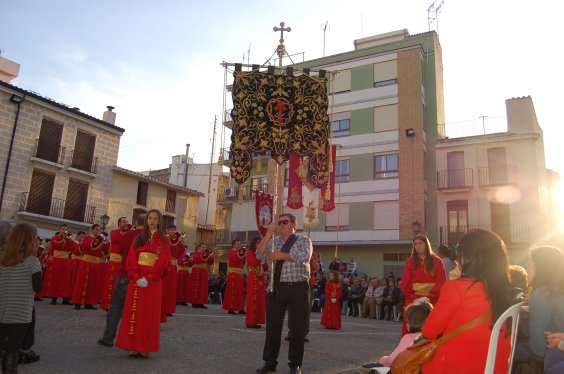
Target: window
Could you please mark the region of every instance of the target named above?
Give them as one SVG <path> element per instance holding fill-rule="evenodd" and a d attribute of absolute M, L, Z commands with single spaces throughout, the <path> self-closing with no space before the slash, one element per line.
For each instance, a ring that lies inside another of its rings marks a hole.
<path fill-rule="evenodd" d="M 330 212 L 326 213 L 326 222 L 325 231 L 349 231 L 349 204 L 336 204 L 334 210 Z"/>
<path fill-rule="evenodd" d="M 336 160 L 335 165 L 335 181 L 338 182 L 348 182 L 350 178 L 350 169 L 349 164 L 350 160 L 348 159 L 344 159 L 346 160 Z"/>
<path fill-rule="evenodd" d="M 387 154 L 385 155 L 376 155 L 374 159 L 374 178 L 377 179 L 396 178 L 399 176 L 398 167 L 398 154 Z"/>
<path fill-rule="evenodd" d="M 332 91 L 336 93 L 351 91 L 351 69 L 345 69 L 347 70 L 342 70 L 338 72 L 335 77 L 333 89 Z"/>
<path fill-rule="evenodd" d="M 331 122 L 331 129 L 333 137 L 349 136 L 350 134 L 350 119 L 342 119 L 344 120 L 339 120 Z"/>
<path fill-rule="evenodd" d="M 78 131 L 75 142 L 75 146 L 72 158 L 71 167 L 92 173 L 96 173 L 97 161 L 94 157 L 94 153 L 95 143 L 96 138 L 93 136 L 80 131 Z"/>
<path fill-rule="evenodd" d="M 378 132 L 398 130 L 399 127 L 398 122 L 399 124 L 398 104 L 387 105 L 374 107 L 374 132 Z"/>
<path fill-rule="evenodd" d="M 135 225 L 138 217 L 142 215 L 146 215 L 147 211 L 143 209 L 139 209 L 137 208 L 133 210 L 133 213 L 131 222 L 134 226 Z"/>
<path fill-rule="evenodd" d="M 399 212 L 399 201 L 374 201 L 374 230 L 399 230 L 400 215 Z"/>
<path fill-rule="evenodd" d="M 176 191 L 171 190 L 167 190 L 167 195 L 166 199 L 165 210 L 166 212 L 175 213 L 176 197 Z"/>
<path fill-rule="evenodd" d="M 63 218 L 75 221 L 85 222 L 85 212 L 88 213 L 90 219 L 94 219 L 95 211 L 94 213 L 93 207 L 89 207 L 88 212 L 87 211 L 87 201 L 89 184 L 70 179 L 68 186 Z"/>
<path fill-rule="evenodd" d="M 399 83 L 397 79 L 387 79 L 389 80 L 377 81 L 379 82 L 374 82 L 373 86 L 376 87 L 380 87 L 392 85 Z"/>
<path fill-rule="evenodd" d="M 62 164 L 64 155 L 63 149 L 60 145 L 63 131 L 63 126 L 47 119 L 43 119 L 42 122 L 39 138 L 37 141 L 37 147 L 35 157 L 56 163 Z"/>
<path fill-rule="evenodd" d="M 251 179 L 251 195 L 254 199 L 255 195 L 255 191 L 259 190 L 258 191 L 267 193 L 268 191 L 268 186 L 267 182 L 268 178 L 265 176 L 261 176 L 263 177 L 255 177 Z"/>
<path fill-rule="evenodd" d="M 141 182 L 138 182 L 138 186 L 136 204 L 144 206 L 147 206 L 148 183 L 139 181 Z"/>
<path fill-rule="evenodd" d="M 55 178 L 54 175 L 37 170 L 33 170 L 31 183 L 27 200 L 25 211 L 32 213 L 49 216 L 51 212 L 51 206 L 53 201 L 52 196 Z"/>
<path fill-rule="evenodd" d="M 468 200 L 454 200 L 452 201 L 447 201 L 447 208 L 448 230 L 448 244 L 456 244 L 460 238 L 468 229 Z"/>

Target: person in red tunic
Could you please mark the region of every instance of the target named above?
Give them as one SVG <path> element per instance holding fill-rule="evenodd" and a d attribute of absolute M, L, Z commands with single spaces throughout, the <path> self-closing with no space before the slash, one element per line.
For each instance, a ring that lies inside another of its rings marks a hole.
<path fill-rule="evenodd" d="M 101 300 L 100 304 L 100 308 L 107 311 L 110 307 L 112 294 L 115 283 L 119 275 L 121 263 L 123 260 L 121 256 L 120 242 L 125 233 L 131 230 L 132 226 L 128 221 L 126 217 L 120 217 L 118 220 L 118 229 L 112 230 L 110 233 L 110 237 L 109 260 L 106 266 Z"/>
<path fill-rule="evenodd" d="M 168 269 L 168 271 L 163 280 L 163 311 L 169 316 L 176 312 L 177 293 L 178 281 L 178 270 L 177 266 L 184 253 L 185 249 L 182 239 L 183 235 L 176 231 L 176 226 L 170 223 L 167 227 L 167 237 L 169 238 L 171 251 L 171 263 Z"/>
<path fill-rule="evenodd" d="M 502 239 L 491 231 L 475 229 L 467 232 L 459 241 L 459 250 L 462 260 L 462 274 L 459 279 L 451 280 L 442 287 L 438 301 L 424 323 L 422 330 L 423 337 L 434 339 L 450 332 L 462 325 L 478 318 L 488 312 L 492 314 L 476 327 L 461 333 L 445 343 L 439 346 L 433 358 L 422 366 L 422 374 L 477 373 L 484 373 L 493 324 L 505 310 L 517 302 L 517 290 L 510 284 L 507 251 Z M 507 323 L 505 323 L 499 335 L 494 371 L 497 374 L 508 373 L 511 334 L 506 334 Z"/>
<path fill-rule="evenodd" d="M 190 277 L 190 287 L 188 293 L 188 302 L 191 303 L 193 308 L 201 308 L 208 309 L 205 305 L 208 301 L 208 266 L 213 265 L 214 261 L 213 253 L 207 249 L 205 243 L 200 243 L 192 258 L 192 271 Z"/>
<path fill-rule="evenodd" d="M 247 267 L 248 271 L 246 285 L 246 303 L 247 307 L 246 316 L 246 326 L 249 328 L 260 328 L 265 322 L 265 299 L 266 291 L 265 287 L 266 283 L 266 277 L 264 273 L 268 270 L 268 266 L 266 262 L 262 263 L 256 256 L 256 249 L 261 241 L 261 237 L 256 237 L 251 240 L 246 256 Z"/>
<path fill-rule="evenodd" d="M 240 241 L 236 240 L 232 240 L 232 247 L 229 251 L 228 256 L 228 263 L 229 265 L 226 286 L 222 309 L 227 310 L 229 314 L 233 314 L 237 311 L 241 314 L 245 314 L 244 307 L 245 302 L 243 273 L 243 269 L 245 265 L 247 252 L 245 248 L 241 247 Z"/>
<path fill-rule="evenodd" d="M 424 235 L 415 235 L 413 242 L 413 247 L 411 255 L 407 260 L 404 269 L 401 282 L 401 290 L 405 296 L 405 306 L 408 306 L 417 299 L 421 299 L 421 301 L 429 301 L 433 306 L 437 302 L 441 287 L 446 283 L 446 278 L 442 260 L 434 254 L 428 238 Z M 407 333 L 405 314 L 404 312 L 402 331 L 402 336 Z"/>
<path fill-rule="evenodd" d="M 170 249 L 170 243 L 164 232 L 162 213 L 156 209 L 151 209 L 148 213 L 141 235 L 137 236 L 127 257 L 126 268 L 130 280 L 128 286 L 125 305 L 116 341 L 116 346 L 126 350 L 133 351 L 132 356 L 136 358 L 149 358 L 149 352 L 159 352 L 162 287 L 162 277 L 171 260 Z"/>
<path fill-rule="evenodd" d="M 82 254 L 80 251 L 80 245 L 83 239 L 86 234 L 83 230 L 78 231 L 72 244 L 73 244 L 71 252 L 71 289 L 73 289 L 76 282 L 76 276 L 79 264 L 82 260 Z"/>
<path fill-rule="evenodd" d="M 329 278 L 326 284 L 325 293 L 326 299 L 322 313 L 322 316 L 320 324 L 329 329 L 341 330 L 341 320 L 340 299 L 342 296 L 342 288 L 339 279 L 339 274 L 335 271 L 331 271 L 329 274 Z"/>
<path fill-rule="evenodd" d="M 43 292 L 43 296 L 52 298 L 51 304 L 56 304 L 57 298 L 59 297 L 63 298 L 63 304 L 68 305 L 72 305 L 69 301 L 72 294 L 71 281 L 71 266 L 70 255 L 72 248 L 72 236 L 66 225 L 61 225 L 58 232 L 51 238 L 49 252 L 49 258 L 47 262 L 47 267 L 45 277 L 45 288 Z"/>
<path fill-rule="evenodd" d="M 188 298 L 188 293 L 190 278 L 191 259 L 190 254 L 186 252 L 186 248 L 183 244 L 184 251 L 182 255 L 178 258 L 178 262 L 177 269 L 178 267 L 177 299 L 177 305 L 187 306 Z"/>
<path fill-rule="evenodd" d="M 71 301 L 75 306 L 76 311 L 80 309 L 81 305 L 85 305 L 85 309 L 97 310 L 93 305 L 99 302 L 101 296 L 103 277 L 103 269 L 105 261 L 104 253 L 106 244 L 104 236 L 100 234 L 101 228 L 99 224 L 95 224 L 91 226 L 91 235 L 85 236 L 80 245 L 80 251 L 82 254 L 82 260 L 79 264 Z"/>

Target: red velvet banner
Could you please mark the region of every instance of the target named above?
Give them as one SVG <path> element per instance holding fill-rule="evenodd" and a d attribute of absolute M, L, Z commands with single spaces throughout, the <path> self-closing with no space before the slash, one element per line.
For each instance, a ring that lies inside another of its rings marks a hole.
<path fill-rule="evenodd" d="M 302 196 L 302 180 L 299 175 L 298 171 L 300 167 L 300 160 L 302 157 L 292 152 L 290 155 L 289 164 L 288 193 L 287 206 L 292 209 L 300 209 L 303 207 Z M 302 165 L 302 171 L 304 168 Z"/>
<path fill-rule="evenodd" d="M 332 166 L 330 175 L 329 180 L 329 184 L 322 189 L 321 193 L 321 197 L 323 200 L 322 211 L 329 212 L 335 209 L 335 175 L 336 153 L 336 145 L 332 145 L 331 153 L 332 155 Z M 326 199 L 327 195 L 327 189 L 329 189 L 330 196 L 328 200 Z"/>
<path fill-rule="evenodd" d="M 268 227 L 272 220 L 273 196 L 257 191 L 255 193 L 255 209 L 257 226 L 258 230 L 263 237 L 266 235 Z"/>

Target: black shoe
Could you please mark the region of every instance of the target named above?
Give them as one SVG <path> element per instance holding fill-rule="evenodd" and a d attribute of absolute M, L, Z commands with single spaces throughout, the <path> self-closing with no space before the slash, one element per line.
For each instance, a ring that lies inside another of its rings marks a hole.
<path fill-rule="evenodd" d="M 19 352 L 19 363 L 22 364 L 27 364 L 39 361 L 40 359 L 40 355 L 36 354 L 33 350 L 30 350 L 26 352 L 22 351 Z"/>
<path fill-rule="evenodd" d="M 228 314 L 234 314 L 232 315 L 237 314 L 235 312 L 230 310 L 229 312 L 228 310 Z"/>
<path fill-rule="evenodd" d="M 264 365 L 256 370 L 256 373 L 265 374 L 269 372 L 274 372 L 276 371 L 276 367 L 275 366 L 271 366 L 266 363 L 264 363 Z"/>
<path fill-rule="evenodd" d="M 208 307 L 202 304 L 200 304 L 200 308 L 204 309 L 208 309 Z"/>
<path fill-rule="evenodd" d="M 75 310 L 79 310 L 81 308 L 81 304 L 75 304 L 74 307 Z"/>
<path fill-rule="evenodd" d="M 103 340 L 104 339 L 99 339 L 98 342 L 99 345 L 106 347 L 113 347 L 113 344 L 111 343 L 109 343 Z"/>
<path fill-rule="evenodd" d="M 52 298 L 51 304 L 53 305 L 57 304 L 57 298 Z"/>
<path fill-rule="evenodd" d="M 243 310 L 242 310 L 237 313 L 244 315 L 247 313 Z"/>
<path fill-rule="evenodd" d="M 255 324 L 257 325 L 246 325 L 247 328 L 251 328 L 256 329 L 261 328 L 261 325 Z"/>
<path fill-rule="evenodd" d="M 167 313 L 167 317 L 171 317 L 174 315 L 171 313 Z"/>
<path fill-rule="evenodd" d="M 309 342 L 309 340 L 306 336 L 304 339 L 305 342 Z"/>
<path fill-rule="evenodd" d="M 99 309 L 90 304 L 86 304 L 84 308 L 84 309 L 91 310 L 96 310 Z"/>
<path fill-rule="evenodd" d="M 34 298 L 34 301 L 41 301 L 44 299 L 40 298 Z"/>
<path fill-rule="evenodd" d="M 65 305 L 72 305 L 72 302 L 71 304 L 68 298 L 63 298 L 63 300 L 62 304 Z"/>
<path fill-rule="evenodd" d="M 298 366 L 294 367 L 290 367 L 290 374 L 301 374 L 301 368 Z"/>
<path fill-rule="evenodd" d="M 178 303 L 182 306 L 187 306 L 188 304 L 184 302 Z"/>

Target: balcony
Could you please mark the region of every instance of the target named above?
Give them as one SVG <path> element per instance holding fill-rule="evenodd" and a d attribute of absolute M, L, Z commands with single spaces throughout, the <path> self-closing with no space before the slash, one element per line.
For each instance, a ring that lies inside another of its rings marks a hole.
<path fill-rule="evenodd" d="M 479 186 L 495 186 L 517 184 L 517 169 L 516 165 L 510 164 L 501 165 L 486 167 L 482 167 L 478 168 Z"/>
<path fill-rule="evenodd" d="M 482 225 L 452 226 L 454 227 L 444 226 L 440 227 L 440 243 L 446 243 L 450 246 L 456 245 L 460 239 L 468 230 L 475 229 L 484 229 L 493 231 L 501 237 L 506 244 L 517 243 L 529 243 L 530 239 L 530 235 L 529 231 L 530 227 L 528 224 L 509 224 L 492 228 L 492 224 L 486 224 Z"/>
<path fill-rule="evenodd" d="M 437 172 L 437 190 L 454 189 L 467 189 L 473 187 L 473 169 L 469 168 L 464 169 L 444 170 Z"/>
<path fill-rule="evenodd" d="M 72 153 L 71 162 L 70 167 L 77 170 L 92 174 L 97 174 L 97 168 L 98 158 L 91 155 L 91 153 L 85 152 L 80 151 L 75 149 Z"/>
<path fill-rule="evenodd" d="M 28 192 L 23 192 L 20 197 L 20 201 L 18 211 L 36 214 L 44 216 L 60 218 L 83 223 L 93 224 L 96 216 L 96 209 L 95 207 L 61 199 L 42 196 L 43 195 L 36 195 L 30 196 Z"/>
<path fill-rule="evenodd" d="M 242 191 L 244 201 L 255 200 L 255 192 L 258 191 L 265 193 L 268 193 L 268 183 L 261 183 L 253 186 L 249 189 L 248 185 L 244 184 L 245 185 L 228 187 L 220 194 L 218 201 L 221 203 L 226 203 L 238 201 L 239 195 L 239 191 L 243 190 Z"/>
<path fill-rule="evenodd" d="M 64 163 L 65 151 L 65 147 L 60 146 L 59 144 L 51 143 L 46 142 L 36 138 L 35 145 L 35 149 L 33 157 L 37 159 L 51 162 L 57 164 L 61 165 Z"/>

